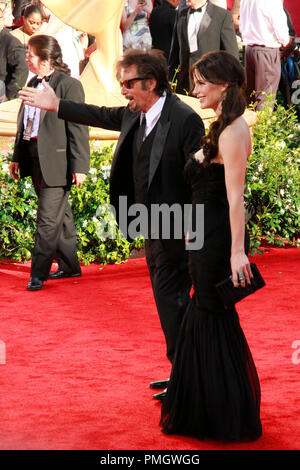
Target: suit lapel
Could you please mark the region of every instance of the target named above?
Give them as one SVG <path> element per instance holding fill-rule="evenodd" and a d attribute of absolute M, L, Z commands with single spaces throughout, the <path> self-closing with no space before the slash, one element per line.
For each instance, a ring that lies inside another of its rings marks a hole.
<path fill-rule="evenodd" d="M 18 115 L 17 120 L 17 129 L 22 131 L 21 132 L 23 133 L 23 123 L 25 107 L 24 102 L 22 102 Z M 37 75 L 33 77 L 32 78 L 28 83 L 27 86 L 30 87 L 35 87 L 36 83 Z"/>
<path fill-rule="evenodd" d="M 60 73 L 55 71 L 54 71 L 49 80 L 49 84 L 55 91 L 60 79 Z M 46 110 L 42 110 L 41 108 L 40 115 L 39 127 L 40 127 L 44 119 L 47 112 Z"/>
<path fill-rule="evenodd" d="M 212 20 L 212 10 L 213 8 L 209 1 L 208 4 L 202 19 L 198 33 L 197 37 L 199 38 L 207 29 L 209 26 Z"/>
<path fill-rule="evenodd" d="M 134 113 L 127 111 L 128 115 L 124 120 L 124 123 L 116 146 L 114 160 L 113 158 L 111 169 L 111 174 L 113 174 L 115 167 L 116 163 L 118 160 L 118 156 L 123 145 L 128 135 L 131 130 L 136 124 L 137 122 L 140 117 L 140 113 Z"/>
<path fill-rule="evenodd" d="M 181 38 L 179 38 L 179 41 L 182 45 L 184 47 L 189 51 L 188 29 L 189 13 L 190 9 L 186 9 L 186 11 L 183 11 L 182 18 L 182 27 Z"/>
<path fill-rule="evenodd" d="M 24 114 L 25 106 L 23 102 L 22 102 L 19 113 L 18 112 L 17 123 L 17 129 L 19 130 L 23 130 L 23 124 Z"/>

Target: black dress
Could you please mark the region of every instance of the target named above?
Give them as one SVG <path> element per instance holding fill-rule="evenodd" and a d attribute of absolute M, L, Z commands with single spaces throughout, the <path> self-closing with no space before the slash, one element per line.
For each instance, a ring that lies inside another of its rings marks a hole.
<path fill-rule="evenodd" d="M 176 353 L 166 397 L 162 406 L 161 424 L 163 433 L 195 436 L 201 440 L 207 437 L 227 441 L 256 440 L 262 432 L 259 414 L 260 402 L 260 387 L 256 369 L 235 308 L 225 309 L 218 297 L 215 288 L 215 284 L 230 275 L 230 261 L 231 239 L 228 204 L 225 185 L 224 166 L 215 162 L 205 169 L 202 164 L 191 157 L 186 166 L 186 175 L 193 193 L 193 204 L 204 204 L 204 243 L 202 249 L 189 252 L 191 273 L 194 289 L 194 293 L 184 317 L 178 340 Z"/>

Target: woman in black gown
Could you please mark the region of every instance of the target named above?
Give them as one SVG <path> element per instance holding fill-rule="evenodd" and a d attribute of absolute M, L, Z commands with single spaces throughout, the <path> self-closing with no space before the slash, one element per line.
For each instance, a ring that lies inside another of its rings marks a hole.
<path fill-rule="evenodd" d="M 217 296 L 215 284 L 223 280 L 231 274 L 234 285 L 250 283 L 252 275 L 247 253 L 247 235 L 245 227 L 244 202 L 243 195 L 247 159 L 251 152 L 251 140 L 248 126 L 243 117 L 245 103 L 241 90 L 244 80 L 244 73 L 239 61 L 225 51 L 207 53 L 193 67 L 191 71 L 194 85 L 194 95 L 198 98 L 202 108 L 212 108 L 218 117 L 212 124 L 207 135 L 202 138 L 202 149 L 187 162 L 185 170 L 193 195 L 193 208 L 197 204 L 204 204 L 204 244 L 201 250 L 190 251 L 190 269 L 193 281 L 194 293 L 184 317 L 166 396 L 162 405 L 161 424 L 163 433 L 189 435 L 202 439 L 206 437 L 228 441 L 254 440 L 260 437 L 262 432 L 259 414 L 260 402 L 260 385 L 253 360 L 234 307 L 226 309 Z"/>

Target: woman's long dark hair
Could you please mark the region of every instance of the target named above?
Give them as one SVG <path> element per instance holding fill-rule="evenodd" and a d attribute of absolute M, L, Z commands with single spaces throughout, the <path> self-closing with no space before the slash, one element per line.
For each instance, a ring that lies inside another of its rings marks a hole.
<path fill-rule="evenodd" d="M 61 49 L 58 42 L 54 37 L 45 35 L 34 35 L 28 40 L 28 45 L 34 49 L 36 55 L 42 60 L 50 60 L 52 66 L 55 70 L 63 72 L 70 76 L 70 70 L 67 64 L 63 62 Z"/>
<path fill-rule="evenodd" d="M 222 131 L 236 119 L 244 113 L 246 106 L 246 102 L 242 90 L 245 79 L 244 70 L 239 61 L 232 55 L 224 51 L 215 51 L 203 55 L 201 59 L 194 64 L 191 69 L 191 77 L 193 81 L 197 80 L 195 72 L 209 82 L 215 84 L 229 84 L 224 93 L 224 97 L 221 103 L 221 111 L 220 115 L 210 126 L 208 133 L 202 137 L 201 141 L 204 157 L 204 166 L 209 165 L 211 160 L 217 156 L 219 148 L 218 143 L 219 137 Z"/>

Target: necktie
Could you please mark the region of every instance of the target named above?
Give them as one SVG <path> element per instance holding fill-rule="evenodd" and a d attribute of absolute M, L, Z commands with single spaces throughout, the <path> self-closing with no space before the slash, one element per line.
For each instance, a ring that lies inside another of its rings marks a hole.
<path fill-rule="evenodd" d="M 37 83 L 42 83 L 42 80 L 46 80 L 44 81 L 49 82 L 50 78 L 50 76 L 45 76 L 41 78 L 36 78 L 36 83 L 39 84 Z"/>
<path fill-rule="evenodd" d="M 42 83 L 42 80 L 46 80 L 44 81 L 49 82 L 50 78 L 50 76 L 46 76 L 41 78 L 35 77 L 33 80 L 30 86 L 35 87 L 37 87 L 38 84 Z"/>
<path fill-rule="evenodd" d="M 140 125 L 137 132 L 137 138 L 136 142 L 137 148 L 138 153 L 139 153 L 143 142 L 143 138 L 145 133 L 146 123 L 146 119 L 145 114 L 144 114 Z"/>

